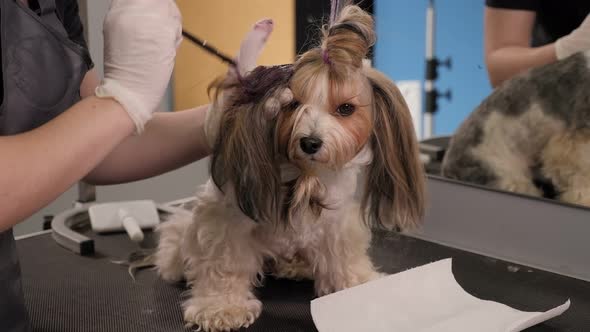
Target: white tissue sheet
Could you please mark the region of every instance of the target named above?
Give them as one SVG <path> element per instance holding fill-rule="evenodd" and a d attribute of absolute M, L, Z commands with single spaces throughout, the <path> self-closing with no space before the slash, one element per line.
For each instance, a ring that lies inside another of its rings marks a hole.
<path fill-rule="evenodd" d="M 570 300 L 562 305 L 546 312 L 523 312 L 496 302 L 481 300 L 465 292 L 457 283 L 452 273 L 452 259 L 446 259 L 440 261 L 395 274 L 313 300 L 310 305 L 313 320 L 319 332 L 386 332 L 458 332 L 462 331 L 495 332 L 505 332 L 520 331 L 561 314 L 569 308 Z"/>

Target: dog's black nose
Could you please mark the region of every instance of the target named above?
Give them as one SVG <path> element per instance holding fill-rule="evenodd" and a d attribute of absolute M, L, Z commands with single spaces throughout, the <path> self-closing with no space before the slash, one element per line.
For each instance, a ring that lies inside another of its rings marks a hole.
<path fill-rule="evenodd" d="M 303 151 L 308 154 L 315 154 L 321 148 L 323 141 L 315 137 L 304 137 L 300 139 L 300 146 Z"/>

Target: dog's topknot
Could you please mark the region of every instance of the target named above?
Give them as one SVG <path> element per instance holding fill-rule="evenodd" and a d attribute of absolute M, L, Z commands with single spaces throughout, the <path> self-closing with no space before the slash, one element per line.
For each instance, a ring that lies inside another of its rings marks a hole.
<path fill-rule="evenodd" d="M 367 55 L 370 48 L 375 44 L 376 36 L 374 29 L 374 20 L 370 15 L 357 6 L 353 5 L 346 5 L 343 8 L 332 21 L 329 26 L 323 28 L 323 36 L 321 45 L 322 57 L 323 61 L 335 67 L 344 66 L 351 66 L 359 69 L 362 65 L 362 61 Z"/>
<path fill-rule="evenodd" d="M 294 65 L 295 76 L 291 82 L 291 86 L 296 98 L 303 99 L 314 89 L 312 82 L 317 78 L 326 75 L 332 87 L 345 85 L 352 73 L 361 71 L 363 67 L 363 61 L 367 56 L 371 47 L 375 44 L 376 38 L 374 27 L 374 21 L 371 15 L 355 5 L 351 5 L 349 1 L 333 1 L 333 16 L 329 24 L 322 27 L 322 37 L 317 47 L 311 49 L 300 56 Z"/>

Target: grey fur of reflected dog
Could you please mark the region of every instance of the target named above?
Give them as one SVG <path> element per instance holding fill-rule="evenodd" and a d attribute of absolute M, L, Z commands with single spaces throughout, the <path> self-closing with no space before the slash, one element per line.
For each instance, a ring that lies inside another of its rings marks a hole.
<path fill-rule="evenodd" d="M 531 70 L 506 82 L 495 90 L 463 123 L 452 138 L 442 166 L 442 175 L 448 178 L 492 187 L 497 189 L 542 197 L 543 192 L 534 182 L 535 172 L 552 183 L 556 191 L 557 198 L 566 202 L 590 206 L 590 50 L 552 64 Z"/>

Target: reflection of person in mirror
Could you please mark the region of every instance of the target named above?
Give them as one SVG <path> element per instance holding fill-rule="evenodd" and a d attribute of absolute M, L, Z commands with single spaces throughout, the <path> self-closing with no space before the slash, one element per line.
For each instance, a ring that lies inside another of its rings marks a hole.
<path fill-rule="evenodd" d="M 516 74 L 531 68 L 548 64 L 565 58 L 573 54 L 590 48 L 590 1 L 586 0 L 486 0 L 485 17 L 485 53 L 487 67 L 491 83 L 495 87 Z"/>
<path fill-rule="evenodd" d="M 555 198 L 565 202 L 590 206 L 590 72 L 590 1 L 554 0 L 487 0 L 485 12 L 485 51 L 490 80 L 496 89 L 469 116 L 454 134 L 443 160 L 442 175 L 449 178 L 522 194 Z"/>

